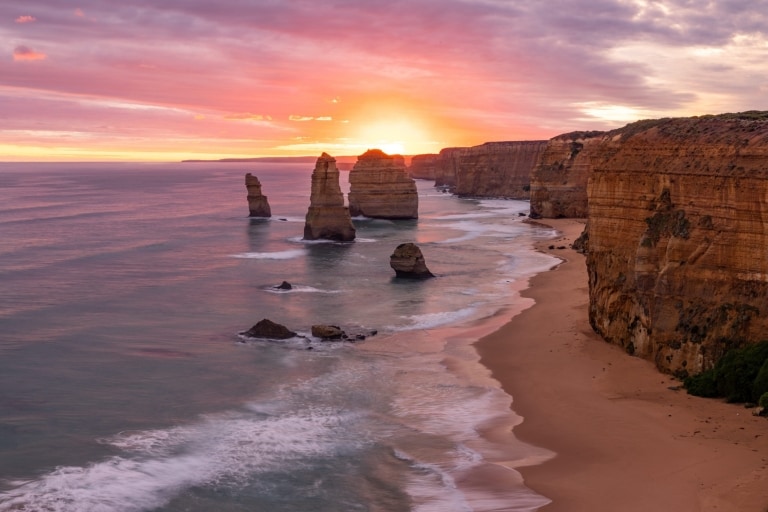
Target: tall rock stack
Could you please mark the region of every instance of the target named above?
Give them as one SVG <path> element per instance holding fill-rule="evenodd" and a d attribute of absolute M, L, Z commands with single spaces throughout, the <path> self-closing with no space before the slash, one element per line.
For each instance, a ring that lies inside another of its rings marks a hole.
<path fill-rule="evenodd" d="M 608 341 L 623 346 L 627 351 L 654 361 L 659 368 L 682 376 L 711 368 L 727 349 L 766 339 L 768 330 L 768 111 L 704 117 L 642 121 L 607 134 L 597 146 L 591 147 L 592 171 L 587 191 L 589 202 L 589 250 L 587 258 L 590 301 L 589 316 L 592 327 Z"/>
<path fill-rule="evenodd" d="M 402 156 L 397 155 L 391 156 L 378 149 L 372 149 L 359 156 L 357 162 L 350 172 L 349 210 L 352 216 L 362 215 L 373 218 L 398 219 L 418 219 L 418 196 L 415 182 L 409 176 Z"/>
<path fill-rule="evenodd" d="M 582 218 L 587 217 L 587 183 L 591 171 L 590 160 L 590 146 L 601 143 L 604 132 L 572 132 L 555 137 L 549 140 L 531 174 L 530 193 L 530 218 Z"/>
<path fill-rule="evenodd" d="M 311 178 L 312 182 L 310 204 L 306 217 L 304 232 L 304 239 L 308 240 L 325 239 L 340 241 L 351 241 L 355 239 L 356 232 L 351 220 L 349 209 L 344 204 L 344 198 L 339 185 L 339 171 L 336 166 L 336 160 L 325 152 L 318 159 Z"/>
<path fill-rule="evenodd" d="M 249 209 L 249 217 L 271 217 L 271 209 L 267 197 L 263 195 L 262 191 L 261 184 L 258 178 L 250 173 L 245 174 L 245 183 L 247 190 L 247 198 Z"/>
<path fill-rule="evenodd" d="M 456 178 L 458 173 L 459 157 L 462 151 L 469 148 L 457 147 L 445 148 L 440 151 L 435 166 L 435 187 L 446 187 L 452 191 L 456 185 Z"/>

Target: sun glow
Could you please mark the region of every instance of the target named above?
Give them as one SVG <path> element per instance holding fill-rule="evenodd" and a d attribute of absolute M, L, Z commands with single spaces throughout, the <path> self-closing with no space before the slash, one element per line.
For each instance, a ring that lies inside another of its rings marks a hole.
<path fill-rule="evenodd" d="M 353 138 L 357 146 L 365 146 L 369 149 L 379 149 L 389 154 L 411 154 L 423 152 L 429 140 L 426 134 L 421 128 L 407 120 L 385 120 L 383 121 L 375 122 L 362 126 Z"/>

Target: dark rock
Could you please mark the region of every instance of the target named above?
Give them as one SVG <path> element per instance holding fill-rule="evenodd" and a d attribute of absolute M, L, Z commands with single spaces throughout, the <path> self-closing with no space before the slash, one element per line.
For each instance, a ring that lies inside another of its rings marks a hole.
<path fill-rule="evenodd" d="M 582 254 L 586 254 L 588 251 L 588 230 L 586 225 L 585 228 L 579 237 L 575 239 L 572 246 L 575 251 Z"/>
<path fill-rule="evenodd" d="M 424 257 L 419 247 L 412 243 L 405 243 L 398 246 L 390 257 L 390 266 L 396 272 L 396 276 L 405 278 L 420 279 L 435 277 L 427 268 Z"/>
<path fill-rule="evenodd" d="M 297 334 L 281 324 L 278 324 L 267 319 L 263 319 L 248 330 L 241 333 L 242 334 L 250 337 L 272 339 L 288 339 L 296 336 Z"/>
<path fill-rule="evenodd" d="M 313 325 L 311 329 L 312 336 L 325 340 L 339 340 L 346 337 L 346 334 L 340 327 L 331 325 L 324 325 L 320 324 L 318 325 Z"/>
<path fill-rule="evenodd" d="M 275 289 L 286 290 L 290 290 L 292 289 L 292 285 L 286 281 L 284 281 L 279 285 L 274 287 Z"/>

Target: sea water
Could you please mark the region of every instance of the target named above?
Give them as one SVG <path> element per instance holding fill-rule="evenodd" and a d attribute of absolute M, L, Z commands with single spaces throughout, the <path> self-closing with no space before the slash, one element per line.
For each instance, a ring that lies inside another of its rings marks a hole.
<path fill-rule="evenodd" d="M 557 260 L 532 250 L 534 240 L 554 236 L 553 230 L 523 223 L 529 204 L 519 201 L 461 199 L 434 189 L 431 183 L 419 180 L 419 220 L 401 221 L 354 218 L 358 238 L 352 243 L 302 241 L 304 218 L 309 204 L 311 164 L 219 163 L 135 164 L 26 164 L 0 163 L 0 511 L 436 511 L 533 510 L 549 501 L 525 487 L 514 467 L 535 462 L 541 451 L 513 440 L 511 427 L 521 420 L 510 409 L 511 400 L 478 362 L 472 343 L 530 304 L 518 294 L 530 276 L 553 266 Z M 400 242 L 418 243 L 435 278 L 422 281 L 398 280 L 389 265 L 389 255 Z M 258 175 L 272 208 L 272 219 L 248 219 L 244 173 Z M 288 327 L 301 335 L 282 342 L 247 339 L 238 334 L 265 317 Z M 311 338 L 312 324 L 337 324 L 350 333 L 367 333 L 365 341 L 325 342 Z M 294 286 L 288 292 L 273 288 L 285 280 Z M 347 173 L 342 172 L 342 189 L 348 191 Z"/>

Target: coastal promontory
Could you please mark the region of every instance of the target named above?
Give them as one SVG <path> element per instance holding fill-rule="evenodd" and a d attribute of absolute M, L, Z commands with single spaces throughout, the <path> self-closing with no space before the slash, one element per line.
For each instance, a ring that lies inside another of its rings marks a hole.
<path fill-rule="evenodd" d="M 418 219 L 418 195 L 414 180 L 409 176 L 403 157 L 398 155 L 388 155 L 379 149 L 372 149 L 359 156 L 349 175 L 350 190 L 349 195 L 349 209 L 352 216 L 364 216 L 373 218 L 396 219 Z"/>
<path fill-rule="evenodd" d="M 355 239 L 356 232 L 351 220 L 349 209 L 344 203 L 344 197 L 339 184 L 339 172 L 334 158 L 326 153 L 322 154 L 317 160 L 311 179 L 311 196 L 304 229 L 304 239 L 308 240 L 325 239 L 340 241 L 351 241 Z"/>
<path fill-rule="evenodd" d="M 660 369 L 682 376 L 710 368 L 728 349 L 765 339 L 768 327 L 768 112 L 747 112 L 736 114 L 641 121 L 606 134 L 590 147 L 591 173 L 587 190 L 589 205 L 589 249 L 587 259 L 590 298 L 589 319 L 593 329 L 610 342 L 623 346 L 626 351 L 654 361 Z"/>
<path fill-rule="evenodd" d="M 522 199 L 527 200 L 530 196 L 531 173 L 548 141 L 539 141 L 517 141 L 489 142 L 481 145 L 465 148 L 447 148 L 441 151 L 436 163 L 436 186 L 445 186 L 457 195 L 463 197 L 476 197 Z"/>

